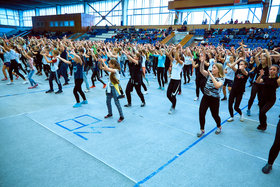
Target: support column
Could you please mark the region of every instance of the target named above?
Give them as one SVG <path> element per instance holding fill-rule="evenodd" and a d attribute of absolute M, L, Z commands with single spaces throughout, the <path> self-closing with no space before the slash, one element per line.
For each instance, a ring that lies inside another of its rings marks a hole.
<path fill-rule="evenodd" d="M 19 27 L 23 27 L 24 26 L 23 17 L 23 10 L 18 10 L 19 18 Z"/>
<path fill-rule="evenodd" d="M 122 0 L 122 5 L 121 3 L 122 9 L 121 24 L 122 22 L 121 26 L 125 26 L 128 25 L 128 14 L 127 16 L 128 8 L 128 0 Z"/>
<path fill-rule="evenodd" d="M 276 19 L 276 23 L 280 23 L 280 10 L 279 8 L 278 13 Z"/>
<path fill-rule="evenodd" d="M 270 2 L 271 1 L 267 0 L 263 3 L 263 9 L 262 13 L 261 22 L 260 21 L 261 24 L 266 23 L 268 14 L 269 6 Z"/>
<path fill-rule="evenodd" d="M 84 12 L 85 14 L 89 14 L 89 7 L 87 3 L 88 2 L 85 2 L 83 3 L 84 7 Z"/>
<path fill-rule="evenodd" d="M 58 5 L 56 7 L 56 15 L 60 15 L 61 13 L 61 7 L 62 6 Z"/>
<path fill-rule="evenodd" d="M 40 8 L 35 8 L 35 16 L 40 16 L 39 9 Z"/>

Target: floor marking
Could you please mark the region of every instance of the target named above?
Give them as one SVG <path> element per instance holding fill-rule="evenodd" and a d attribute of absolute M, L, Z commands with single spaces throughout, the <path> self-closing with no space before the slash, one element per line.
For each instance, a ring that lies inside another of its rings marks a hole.
<path fill-rule="evenodd" d="M 24 115 L 25 116 L 35 122 L 40 125 L 46 129 L 50 131 L 58 136 L 71 144 L 84 152 L 89 155 L 93 157 L 107 166 L 119 173 L 130 180 L 135 183 L 138 183 L 135 180 L 125 174 L 119 170 L 114 168 L 104 161 L 100 159 L 99 159 L 91 153 L 84 149 L 74 144 L 70 141 L 65 138 L 49 128 L 36 120 L 35 120 L 28 116 Z"/>

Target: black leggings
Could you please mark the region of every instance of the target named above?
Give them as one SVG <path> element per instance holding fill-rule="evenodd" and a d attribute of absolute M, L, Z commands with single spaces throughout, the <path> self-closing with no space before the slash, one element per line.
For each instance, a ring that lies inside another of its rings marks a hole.
<path fill-rule="evenodd" d="M 253 104 L 255 98 L 258 93 L 258 97 L 259 100 L 259 96 L 258 91 L 259 93 L 260 87 L 260 85 L 256 83 L 253 83 L 253 86 L 252 86 L 250 98 L 248 102 L 248 110 L 250 110 Z"/>
<path fill-rule="evenodd" d="M 167 96 L 169 100 L 170 100 L 172 104 L 172 108 L 175 109 L 176 105 L 176 97 L 177 93 L 181 90 L 180 89 L 181 80 L 177 80 L 171 79 L 167 90 Z"/>
<path fill-rule="evenodd" d="M 209 107 L 211 112 L 211 113 L 217 125 L 217 127 L 220 127 L 221 125 L 221 120 L 219 114 L 219 107 L 220 99 L 218 98 L 213 97 L 205 95 L 204 95 L 201 101 L 199 109 L 199 113 L 200 127 L 201 130 L 204 130 L 205 124 L 205 119 L 206 113 L 208 109 Z"/>
<path fill-rule="evenodd" d="M 265 100 L 261 99 L 259 103 L 259 117 L 260 125 L 264 127 L 267 127 L 267 118 L 266 113 L 272 108 L 276 101 L 276 98 L 275 98 L 271 100 Z"/>
<path fill-rule="evenodd" d="M 43 69 L 45 74 L 48 79 L 50 71 L 50 66 L 47 64 L 43 64 Z"/>
<path fill-rule="evenodd" d="M 136 82 L 132 79 L 131 78 L 128 82 L 126 89 L 126 93 L 128 104 L 131 104 L 131 92 L 133 91 L 133 87 L 135 87 L 136 91 L 142 102 L 143 103 L 145 103 L 145 100 L 143 95 L 141 91 L 141 84 L 143 83 Z"/>
<path fill-rule="evenodd" d="M 100 81 L 104 86 L 105 84 L 100 78 L 99 73 L 100 75 L 99 71 L 93 70 L 92 71 L 92 76 L 91 77 L 92 85 L 95 86 L 94 80 L 95 76 L 99 82 Z"/>
<path fill-rule="evenodd" d="M 272 165 L 273 165 L 273 164 L 279 153 L 280 149 L 280 121 L 279 119 L 276 131 L 275 139 L 273 144 L 270 150 L 269 155 L 268 163 Z"/>
<path fill-rule="evenodd" d="M 164 73 L 164 77 L 165 83 L 168 83 L 168 77 L 167 75 L 169 67 L 170 66 L 166 66 L 165 69 Z"/>
<path fill-rule="evenodd" d="M 20 73 L 19 74 L 18 67 L 18 62 L 17 64 L 16 60 L 11 60 L 11 64 L 9 68 L 9 72 L 10 80 L 13 81 L 13 76 L 12 72 L 14 69 L 14 72 L 18 75 L 24 80 L 25 80 L 24 76 Z"/>
<path fill-rule="evenodd" d="M 190 81 L 190 76 L 192 69 L 192 65 L 191 64 L 189 65 L 184 65 L 183 70 L 184 79 L 184 83 L 186 83 L 186 75 L 188 78 L 188 84 Z"/>
<path fill-rule="evenodd" d="M 164 87 L 164 69 L 165 71 L 164 67 L 157 67 L 157 76 L 158 82 L 160 87 Z"/>
<path fill-rule="evenodd" d="M 18 69 L 22 70 L 26 76 L 26 74 L 27 74 L 25 70 L 24 69 L 21 64 L 18 64 Z"/>
<path fill-rule="evenodd" d="M 196 96 L 199 97 L 199 90 L 200 88 L 203 94 L 204 91 L 205 84 L 206 82 L 206 78 L 204 77 L 199 76 L 201 75 L 196 75 L 196 81 L 195 79 L 196 87 Z"/>
<path fill-rule="evenodd" d="M 82 88 L 81 86 L 83 82 L 83 79 L 75 79 L 75 85 L 73 91 L 73 93 L 75 97 L 77 103 L 80 103 L 80 99 L 78 93 L 79 92 L 81 96 L 83 99 L 83 100 L 87 100 L 86 99 L 84 92 L 83 93 Z"/>
<path fill-rule="evenodd" d="M 234 90 L 231 90 L 229 97 L 228 106 L 229 112 L 231 117 L 234 117 L 233 110 L 233 104 L 235 99 L 235 101 L 234 110 L 238 112 L 241 116 L 242 114 L 242 112 L 240 108 L 239 107 L 243 96 L 243 92 L 239 92 Z"/>

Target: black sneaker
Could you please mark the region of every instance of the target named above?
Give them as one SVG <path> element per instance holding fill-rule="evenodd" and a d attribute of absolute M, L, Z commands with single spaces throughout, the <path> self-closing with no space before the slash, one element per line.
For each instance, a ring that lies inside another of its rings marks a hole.
<path fill-rule="evenodd" d="M 272 169 L 272 165 L 271 165 L 267 163 L 262 169 L 262 172 L 266 174 L 269 174 Z"/>
<path fill-rule="evenodd" d="M 64 83 L 63 86 L 68 85 L 70 84 L 68 83 Z"/>
<path fill-rule="evenodd" d="M 127 104 L 125 105 L 123 106 L 125 107 L 131 107 L 131 104 Z"/>
<path fill-rule="evenodd" d="M 266 130 L 266 126 L 259 125 L 257 128 L 259 130 L 265 131 Z"/>
<path fill-rule="evenodd" d="M 57 90 L 59 91 L 55 92 L 55 94 L 59 94 L 63 92 L 62 90 Z"/>
<path fill-rule="evenodd" d="M 118 99 L 122 99 L 125 98 L 125 95 L 120 95 L 119 94 Z"/>
<path fill-rule="evenodd" d="M 143 103 L 142 102 L 141 107 L 144 107 L 145 105 L 145 103 Z"/>
<path fill-rule="evenodd" d="M 227 100 L 227 99 L 228 98 L 224 97 L 221 99 L 222 101 Z"/>
<path fill-rule="evenodd" d="M 112 114 L 106 114 L 108 115 L 104 116 L 105 119 L 108 118 L 112 117 Z"/>
<path fill-rule="evenodd" d="M 122 122 L 124 119 L 124 117 L 120 117 L 118 121 L 118 123 Z"/>
<path fill-rule="evenodd" d="M 44 93 L 50 93 L 55 92 L 53 90 L 49 90 Z"/>

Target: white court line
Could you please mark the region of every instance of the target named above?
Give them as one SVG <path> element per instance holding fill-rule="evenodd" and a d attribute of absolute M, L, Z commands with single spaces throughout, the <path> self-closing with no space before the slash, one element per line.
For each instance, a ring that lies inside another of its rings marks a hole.
<path fill-rule="evenodd" d="M 130 180 L 136 184 L 137 184 L 137 181 L 136 181 L 128 176 L 122 172 L 109 165 L 109 164 L 104 161 L 103 161 L 100 159 L 99 159 L 95 156 L 89 152 L 82 148 L 81 148 L 68 140 L 54 131 L 47 127 L 41 123 L 33 119 L 28 116 L 24 115 L 28 118 L 37 123 L 48 130 L 65 140 L 74 146 L 91 156 L 98 160 L 107 166 L 119 173 Z"/>
<path fill-rule="evenodd" d="M 222 144 L 217 144 L 223 146 L 229 149 L 242 153 L 255 158 L 262 160 L 266 162 L 268 161 L 268 160 L 258 156 L 248 153 L 243 151 L 229 146 Z M 280 164 L 275 163 L 272 165 L 275 165 L 280 166 Z"/>

